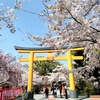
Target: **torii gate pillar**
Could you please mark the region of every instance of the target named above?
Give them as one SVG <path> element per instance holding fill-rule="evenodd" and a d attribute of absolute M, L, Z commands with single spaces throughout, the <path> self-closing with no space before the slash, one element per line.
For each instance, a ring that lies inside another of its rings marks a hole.
<path fill-rule="evenodd" d="M 29 65 L 28 78 L 28 86 L 27 90 L 30 91 L 32 90 L 33 82 L 33 71 L 34 67 L 33 69 L 34 65 L 33 67 L 34 59 L 34 53 L 32 52 L 30 52 L 29 61 Z"/>
<path fill-rule="evenodd" d="M 72 73 L 70 73 L 69 76 L 70 82 L 69 80 L 70 84 L 70 89 L 69 94 L 70 92 L 69 96 L 70 94 L 70 98 L 75 98 L 74 99 L 75 100 L 77 100 L 78 96 L 75 86 L 74 74 Z M 71 50 L 69 50 L 67 51 L 68 61 L 68 70 L 72 70 L 73 66 L 72 68 L 72 57 Z M 70 99 L 72 100 L 74 100 L 72 99 Z"/>

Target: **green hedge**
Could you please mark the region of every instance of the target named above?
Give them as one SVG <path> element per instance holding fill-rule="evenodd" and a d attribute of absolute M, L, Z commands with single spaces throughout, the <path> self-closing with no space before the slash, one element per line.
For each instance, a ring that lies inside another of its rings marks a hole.
<path fill-rule="evenodd" d="M 99 94 L 100 94 L 100 89 L 98 85 L 98 87 L 94 87 L 93 81 L 86 80 L 82 79 L 79 79 L 76 85 L 78 91 L 78 95 L 84 96 L 88 96 L 88 97 L 92 94 L 96 94 L 94 95 Z"/>
<path fill-rule="evenodd" d="M 33 87 L 34 91 L 35 94 L 39 94 L 40 92 L 41 86 L 36 86 L 36 85 Z"/>

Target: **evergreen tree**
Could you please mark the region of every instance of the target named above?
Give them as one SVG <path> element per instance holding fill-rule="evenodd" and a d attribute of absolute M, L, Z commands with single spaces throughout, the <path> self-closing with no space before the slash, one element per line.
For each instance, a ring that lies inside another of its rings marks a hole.
<path fill-rule="evenodd" d="M 94 90 L 96 88 L 98 90 L 94 91 L 94 94 L 99 94 L 100 92 L 100 87 L 99 89 L 100 85 L 99 86 L 100 82 L 100 72 L 99 74 L 100 70 L 100 67 L 99 69 L 97 65 L 93 70 L 89 71 L 85 70 L 84 74 L 81 75 L 88 79 L 93 76 L 93 77 L 96 79 L 91 82 L 98 82 L 97 86 L 94 87 Z M 87 63 L 83 60 L 74 60 L 75 63 L 74 66 L 76 68 L 80 67 L 84 67 L 86 64 Z M 78 51 L 76 52 L 72 53 L 76 56 L 83 56 L 83 51 Z M 81 84 L 80 81 L 79 83 Z M 85 56 L 84 55 L 84 57 L 85 57 Z M 88 59 L 87 58 L 87 60 L 88 60 Z M 80 86 L 81 86 L 81 85 L 80 84 Z"/>
<path fill-rule="evenodd" d="M 41 75 L 48 75 L 48 73 L 52 73 L 53 69 L 58 65 L 62 65 L 58 62 L 56 61 L 37 61 L 33 64 L 35 64 L 34 70 L 40 73 L 38 74 Z"/>

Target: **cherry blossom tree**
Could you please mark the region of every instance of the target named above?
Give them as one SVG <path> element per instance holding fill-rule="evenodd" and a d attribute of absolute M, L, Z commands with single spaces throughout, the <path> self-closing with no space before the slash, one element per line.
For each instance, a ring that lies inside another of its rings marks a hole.
<path fill-rule="evenodd" d="M 70 46 L 67 48 L 83 47 L 85 48 L 84 53 L 84 54 L 86 57 L 86 64 L 90 66 L 91 68 L 98 67 L 100 66 L 100 62 L 99 61 L 100 57 L 98 51 L 100 48 L 100 34 L 99 36 L 100 30 L 100 0 L 60 0 L 43 0 L 42 2 L 45 8 L 40 14 L 38 14 L 43 21 L 45 22 L 48 28 L 49 29 L 47 34 L 45 35 L 47 36 L 41 37 L 32 35 L 27 32 L 25 33 L 29 36 L 28 37 L 34 40 L 39 41 L 41 42 L 40 46 L 49 46 L 54 49 L 60 49 L 64 46 L 66 45 Z M 15 27 L 13 23 L 12 19 L 16 19 L 16 17 L 14 14 L 14 9 L 7 8 L 9 9 L 5 10 L 1 9 L 1 12 L 2 16 L 0 17 L 1 21 L 2 22 L 7 23 L 5 25 L 9 28 L 13 34 L 15 31 Z M 22 4 L 23 0 L 16 0 L 15 5 L 15 9 L 19 9 L 25 11 L 22 7 Z M 3 24 L 1 22 L 1 27 L 2 29 Z M 2 3 L 1 6 L 3 6 Z"/>
<path fill-rule="evenodd" d="M 4 54 L 1 50 L 0 53 L 0 76 L 3 76 L 1 77 L 0 78 L 0 83 L 7 81 L 8 81 L 16 87 L 17 86 L 22 82 L 22 78 L 21 73 L 22 75 L 22 69 L 21 71 L 22 65 L 20 63 L 16 62 L 17 58 L 10 54 L 9 53 L 5 55 Z"/>
<path fill-rule="evenodd" d="M 43 81 L 41 76 L 39 76 L 39 73 L 35 71 L 33 73 L 33 85 L 41 85 Z M 23 67 L 22 71 L 23 69 L 22 77 L 22 81 L 21 85 L 24 85 L 22 86 L 27 85 L 28 81 L 28 68 L 26 67 L 27 68 Z"/>
<path fill-rule="evenodd" d="M 8 29 L 9 27 L 9 29 L 11 33 L 15 33 L 16 32 L 16 28 L 13 21 L 19 18 L 17 16 L 15 13 L 15 9 L 22 9 L 22 2 L 25 0 L 15 0 L 15 3 L 13 8 L 10 8 L 9 6 L 5 8 L 4 7 L 2 3 L 0 5 L 0 30 L 2 30 L 2 29 L 5 25 Z M 2 35 L 1 33 L 0 36 Z M 31 0 L 27 0 L 29 1 Z"/>
<path fill-rule="evenodd" d="M 7 70 L 5 70 L 7 62 L 6 61 L 4 55 L 2 51 L 0 51 L 0 77 L 1 75 L 0 80 L 1 83 L 9 79 L 9 74 L 8 76 Z"/>
<path fill-rule="evenodd" d="M 32 34 L 27 33 L 29 32 L 24 33 L 31 39 L 41 42 L 40 46 L 49 46 L 54 49 L 58 49 L 61 50 L 63 46 L 68 46 L 67 51 L 69 48 L 84 47 L 84 53 L 85 59 L 86 64 L 84 68 L 73 69 L 72 71 L 76 71 L 77 70 L 83 73 L 83 70 L 87 70 L 91 71 L 95 69 L 95 67 L 99 67 L 100 69 L 100 0 L 43 0 L 42 2 L 45 8 L 46 9 L 40 12 L 42 13 L 38 14 L 40 17 L 46 24 L 49 30 L 45 37 L 35 36 Z M 15 27 L 12 20 L 16 18 L 16 17 L 14 14 L 14 10 L 9 8 L 6 10 L 2 10 L 1 8 L 0 14 L 2 14 L 0 17 L 0 22 L 4 22 L 3 23 L 0 23 L 0 28 L 2 28 L 4 24 L 9 28 L 13 34 L 15 31 Z M 24 0 L 16 0 L 15 5 L 15 9 L 19 9 L 23 10 L 22 7 L 22 1 Z M 1 60 L 2 64 L 6 65 L 7 62 L 5 62 L 4 58 L 0 57 L 2 58 Z M 68 73 L 67 69 L 66 72 L 67 73 Z M 2 7 L 2 4 L 1 5 Z M 66 53 L 66 50 L 65 51 Z"/>
<path fill-rule="evenodd" d="M 14 12 L 15 12 L 13 8 L 10 9 L 9 7 L 5 8 L 3 8 L 3 4 L 0 4 L 0 30 L 5 26 L 10 29 L 10 30 L 11 33 L 15 33 L 16 29 L 15 30 L 15 26 L 13 22 L 14 19 L 17 19 L 17 17 Z"/>
<path fill-rule="evenodd" d="M 42 2 L 45 8 L 40 14 L 38 14 L 40 17 L 46 24 L 48 28 L 49 29 L 47 34 L 45 35 L 47 36 L 41 37 L 32 35 L 27 32 L 25 33 L 29 36 L 28 37 L 34 40 L 39 41 L 41 42 L 40 46 L 49 46 L 54 49 L 61 49 L 63 46 L 68 45 L 70 49 L 71 48 L 80 47 L 85 47 L 84 54 L 86 57 L 86 59 L 85 59 L 87 63 L 91 68 L 98 67 L 100 66 L 99 57 L 100 57 L 98 51 L 96 51 L 100 49 L 100 34 L 99 36 L 100 30 L 100 0 L 59 0 L 43 0 Z M 4 24 L 1 23 L 0 27 L 2 28 L 3 25 L 6 25 L 10 30 L 13 34 L 15 31 L 15 27 L 12 20 L 17 18 L 14 13 L 14 9 L 7 8 L 6 10 L 1 9 L 1 14 L 0 19 Z M 16 0 L 15 5 L 15 9 L 19 9 L 25 11 L 22 7 L 22 4 L 23 0 Z M 3 6 L 3 4 L 0 5 Z"/>
<path fill-rule="evenodd" d="M 43 5 L 45 6 L 45 10 L 41 11 L 40 15 L 43 20 L 44 20 L 46 24 L 49 29 L 47 34 L 43 37 L 35 36 L 31 34 L 25 33 L 29 36 L 28 37 L 34 40 L 39 41 L 41 42 L 40 46 L 49 46 L 54 49 L 62 49 L 63 46 L 69 46 L 68 48 L 84 47 L 84 54 L 86 57 L 85 62 L 86 60 L 86 65 L 90 65 L 88 66 L 92 68 L 90 69 L 94 69 L 94 67 L 99 67 L 100 65 L 100 57 L 98 51 L 96 51 L 100 49 L 100 34 L 99 36 L 100 30 L 100 0 L 54 0 L 56 1 L 50 0 L 43 0 Z"/>
<path fill-rule="evenodd" d="M 69 71 L 67 66 L 61 65 L 63 66 L 57 66 L 53 71 L 53 73 L 51 73 L 50 80 L 48 80 L 53 82 L 54 81 L 58 82 L 61 81 L 65 82 L 68 87 L 69 83 L 69 78 L 68 74 L 72 72 L 74 72 L 75 81 L 77 84 L 77 82 L 80 78 L 85 79 L 87 78 L 84 78 L 80 73 L 79 75 L 79 71 L 84 70 L 84 69 L 79 69 L 81 68 L 77 69 L 74 69 L 70 71 Z M 87 69 L 85 69 L 85 70 L 86 70 Z"/>

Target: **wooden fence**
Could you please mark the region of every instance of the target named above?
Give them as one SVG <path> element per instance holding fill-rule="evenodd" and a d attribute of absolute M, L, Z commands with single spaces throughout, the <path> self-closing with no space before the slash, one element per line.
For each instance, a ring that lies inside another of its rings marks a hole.
<path fill-rule="evenodd" d="M 22 88 L 6 88 L 1 90 L 0 91 L 0 100 L 16 100 L 13 98 L 17 98 L 16 97 L 22 94 Z"/>

